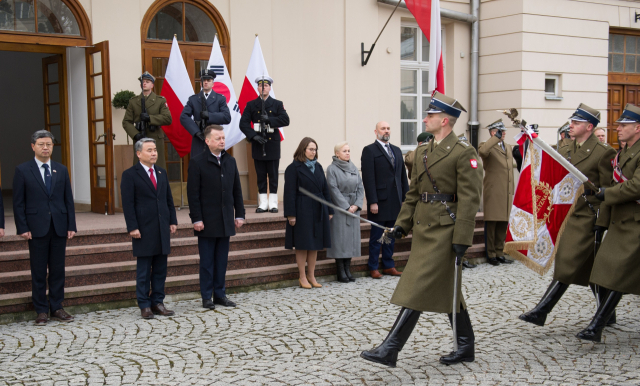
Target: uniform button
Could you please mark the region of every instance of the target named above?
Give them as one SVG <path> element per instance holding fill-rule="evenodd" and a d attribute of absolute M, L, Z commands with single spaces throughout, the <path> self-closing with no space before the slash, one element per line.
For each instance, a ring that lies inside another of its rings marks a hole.
<path fill-rule="evenodd" d="M 428 226 L 430 227 L 431 225 L 429 222 Z"/>
<path fill-rule="evenodd" d="M 420 221 L 417 221 L 417 224 L 420 224 Z"/>

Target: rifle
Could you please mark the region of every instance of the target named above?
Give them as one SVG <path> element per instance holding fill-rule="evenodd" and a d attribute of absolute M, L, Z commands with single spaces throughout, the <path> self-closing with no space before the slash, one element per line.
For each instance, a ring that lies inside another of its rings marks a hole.
<path fill-rule="evenodd" d="M 267 125 L 264 121 L 264 119 L 261 119 L 260 124 L 262 137 L 266 140 L 267 131 L 268 129 Z M 262 91 L 260 92 L 260 96 L 262 103 L 262 110 L 261 110 L 263 115 L 267 115 L 265 109 L 265 102 L 264 98 L 262 94 L 264 90 L 264 76 L 263 74 Z M 266 142 L 262 144 L 262 156 L 266 158 Z"/>
<path fill-rule="evenodd" d="M 141 135 L 142 139 L 143 138 L 147 137 L 147 122 L 143 122 L 141 118 L 140 121 L 135 124 L 135 126 L 138 131 Z M 141 75 L 140 79 L 141 89 L 141 114 L 146 114 L 146 106 L 144 93 L 143 88 L 143 79 Z"/>

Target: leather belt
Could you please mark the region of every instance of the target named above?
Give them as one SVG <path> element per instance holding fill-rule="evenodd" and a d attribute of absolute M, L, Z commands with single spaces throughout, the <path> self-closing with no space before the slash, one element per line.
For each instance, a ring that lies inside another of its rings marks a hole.
<path fill-rule="evenodd" d="M 454 194 L 440 194 L 422 193 L 421 196 L 421 201 L 424 202 L 436 201 L 439 202 L 445 201 L 446 202 L 457 202 L 457 196 Z"/>

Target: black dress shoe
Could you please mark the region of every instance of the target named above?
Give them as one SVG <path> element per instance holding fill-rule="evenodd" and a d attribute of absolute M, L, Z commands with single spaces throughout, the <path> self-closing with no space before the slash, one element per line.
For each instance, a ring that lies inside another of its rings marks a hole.
<path fill-rule="evenodd" d="M 264 213 L 268 211 L 264 209 L 263 209 L 258 207 L 255 212 L 258 213 Z"/>
<path fill-rule="evenodd" d="M 278 213 L 278 208 L 273 208 L 268 211 L 271 213 Z"/>
<path fill-rule="evenodd" d="M 203 308 L 214 310 L 215 309 L 215 305 L 213 301 L 214 300 L 208 299 L 203 299 Z"/>
<path fill-rule="evenodd" d="M 217 304 L 227 307 L 236 307 L 236 303 L 235 303 L 227 298 L 225 297 L 223 298 L 216 298 L 214 299 L 214 303 Z"/>
<path fill-rule="evenodd" d="M 492 264 L 490 265 L 496 266 L 500 265 L 500 262 L 495 258 L 487 257 L 487 263 Z"/>
<path fill-rule="evenodd" d="M 468 261 L 464 260 L 466 261 L 463 261 L 462 265 L 464 268 L 468 268 L 471 269 L 477 267 L 477 265 L 473 264 Z"/>
<path fill-rule="evenodd" d="M 509 260 L 504 257 L 505 256 L 499 256 L 501 257 L 497 257 L 496 260 L 503 264 L 511 264 L 514 262 L 511 260 Z"/>

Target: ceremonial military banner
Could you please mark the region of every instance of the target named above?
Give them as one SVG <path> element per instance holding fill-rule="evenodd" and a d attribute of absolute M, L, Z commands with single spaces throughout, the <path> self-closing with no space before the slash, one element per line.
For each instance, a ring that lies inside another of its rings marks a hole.
<path fill-rule="evenodd" d="M 560 162 L 556 158 L 561 157 L 547 146 L 539 144 L 540 140 L 533 141 L 530 135 L 535 135 L 531 130 L 517 138 L 522 150 L 525 140 L 529 140 L 528 147 L 515 194 L 508 227 L 504 251 L 514 258 L 522 262 L 528 267 L 541 275 L 547 272 L 553 265 L 557 243 L 563 232 L 565 223 L 574 209 L 574 204 L 584 191 L 583 181 L 573 174 Z M 556 154 L 549 154 L 550 150 Z"/>

